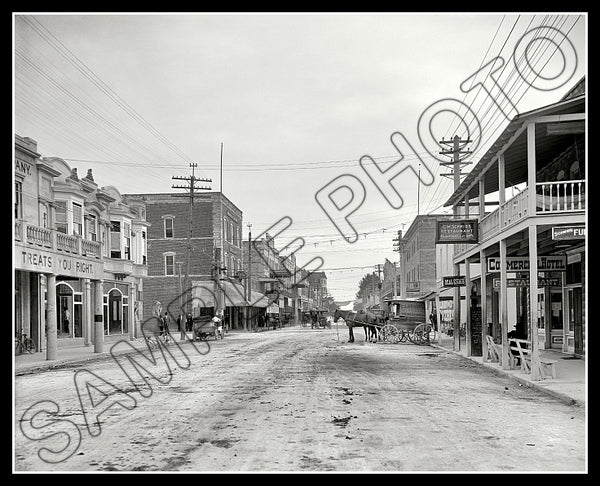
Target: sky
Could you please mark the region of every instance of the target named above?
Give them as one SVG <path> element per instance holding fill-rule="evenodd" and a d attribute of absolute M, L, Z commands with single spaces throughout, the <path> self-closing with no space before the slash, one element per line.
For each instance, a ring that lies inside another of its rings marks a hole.
<path fill-rule="evenodd" d="M 399 229 L 407 230 L 416 215 L 451 211 L 443 206 L 452 193 L 453 183 L 440 163 L 438 139 L 474 135 L 470 160 L 476 163 L 508 122 L 501 109 L 481 87 L 489 85 L 491 68 L 481 69 L 496 56 L 504 61 L 492 74 L 518 114 L 555 102 L 587 72 L 587 13 L 581 12 L 415 13 L 159 13 L 13 13 L 13 127 L 16 134 L 36 140 L 42 156 L 63 158 L 83 176 L 90 167 L 99 186 L 114 186 L 122 193 L 178 192 L 172 176 L 189 176 L 195 163 L 194 176 L 212 180 L 198 183 L 222 192 L 243 211 L 243 231 L 247 239 L 250 222 L 253 238 L 287 216 L 292 224 L 274 240 L 280 249 L 299 236 L 306 244 L 296 254 L 297 262 L 314 271 L 318 256 L 327 275 L 329 292 L 337 301 L 354 299 L 360 278 L 388 260 L 398 262 L 392 241 Z M 364 201 L 359 205 L 359 193 L 341 189 L 330 196 L 342 208 L 336 217 L 357 205 L 349 219 L 358 239 L 350 243 L 332 222 L 333 210 L 324 211 L 314 196 L 328 194 L 340 176 L 359 180 L 364 190 Z M 391 205 L 359 164 L 361 157 L 370 156 L 382 170 L 398 166 L 398 140 L 405 140 L 403 163 L 415 169 L 403 171 L 393 184 L 403 203 Z M 430 107 L 458 106 L 464 103 L 464 124 L 448 109 L 429 119 Z M 539 78 L 527 80 L 527 65 L 541 74 Z M 478 77 L 466 83 L 460 85 L 478 71 Z"/>

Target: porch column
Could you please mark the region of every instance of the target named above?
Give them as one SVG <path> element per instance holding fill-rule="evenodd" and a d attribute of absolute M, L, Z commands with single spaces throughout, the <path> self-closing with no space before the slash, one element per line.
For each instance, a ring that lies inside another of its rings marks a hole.
<path fill-rule="evenodd" d="M 508 332 L 507 281 L 507 247 L 505 239 L 501 239 L 499 243 L 500 253 L 500 281 L 501 279 L 499 301 L 500 299 L 500 309 L 502 344 L 502 348 L 501 365 L 503 370 L 509 369 L 509 359 L 510 351 L 508 343 Z"/>
<path fill-rule="evenodd" d="M 46 321 L 47 327 L 47 331 L 46 335 L 47 339 L 46 360 L 52 360 L 56 359 L 57 347 L 57 324 L 56 301 L 56 274 L 47 274 L 47 302 L 46 307 L 47 317 Z"/>
<path fill-rule="evenodd" d="M 96 280 L 94 283 L 94 295 L 95 293 L 94 302 L 94 353 L 102 353 L 103 351 L 104 338 L 103 319 L 103 280 Z"/>
<path fill-rule="evenodd" d="M 90 346 L 92 342 L 92 335 L 91 331 L 92 327 L 92 319 L 91 284 L 90 279 L 85 278 L 87 279 L 83 279 L 84 296 L 83 313 L 83 328 L 84 346 Z"/>
<path fill-rule="evenodd" d="M 481 286 L 481 308 L 482 330 L 482 354 L 483 362 L 486 362 L 488 354 L 486 336 L 488 335 L 487 302 L 487 290 L 486 257 L 486 252 L 482 249 L 480 252 L 480 264 Z"/>
<path fill-rule="evenodd" d="M 539 367 L 540 363 L 537 323 L 537 301 L 538 287 L 537 276 L 538 272 L 537 257 L 537 228 L 535 223 L 529 225 L 529 256 L 530 260 L 529 277 L 530 282 L 529 289 L 529 319 L 530 331 L 529 336 L 531 343 L 531 380 L 541 380 Z"/>
<path fill-rule="evenodd" d="M 465 260 L 465 280 L 466 284 L 465 289 L 466 320 L 466 352 L 467 356 L 472 356 L 471 335 L 471 296 L 470 267 L 470 263 L 468 257 Z M 465 199 L 465 204 L 467 201 Z"/>
<path fill-rule="evenodd" d="M 453 321 L 453 351 L 460 351 L 460 321 L 461 315 L 460 308 L 461 304 L 460 297 L 460 287 L 456 286 L 454 289 L 454 293 L 453 312 L 454 316 Z M 454 264 L 454 275 L 460 275 L 460 264 Z"/>
<path fill-rule="evenodd" d="M 499 206 L 502 206 L 505 202 L 505 164 L 504 155 L 500 154 L 498 157 L 498 174 L 499 186 L 498 188 L 499 192 Z"/>
<path fill-rule="evenodd" d="M 485 183 L 483 179 L 479 179 L 479 222 L 485 215 Z"/>

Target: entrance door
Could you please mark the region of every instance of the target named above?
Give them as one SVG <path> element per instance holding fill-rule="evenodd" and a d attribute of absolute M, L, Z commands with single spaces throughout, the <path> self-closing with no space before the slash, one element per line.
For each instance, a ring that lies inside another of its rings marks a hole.
<path fill-rule="evenodd" d="M 569 317 L 570 321 L 569 324 L 569 328 L 573 330 L 574 334 L 574 354 L 584 355 L 584 330 L 583 326 L 582 299 L 582 291 L 581 287 L 568 288 Z"/>

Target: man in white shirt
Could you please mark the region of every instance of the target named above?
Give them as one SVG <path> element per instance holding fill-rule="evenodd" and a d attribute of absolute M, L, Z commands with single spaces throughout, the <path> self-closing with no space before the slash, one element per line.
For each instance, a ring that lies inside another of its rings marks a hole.
<path fill-rule="evenodd" d="M 218 312 L 212 319 L 213 325 L 216 327 L 217 337 L 223 339 L 223 334 L 222 319 L 220 318 Z"/>

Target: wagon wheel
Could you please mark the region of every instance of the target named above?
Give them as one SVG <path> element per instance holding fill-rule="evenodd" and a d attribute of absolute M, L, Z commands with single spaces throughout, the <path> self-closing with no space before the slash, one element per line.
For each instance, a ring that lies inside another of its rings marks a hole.
<path fill-rule="evenodd" d="M 432 337 L 432 333 L 435 333 L 431 324 L 418 324 L 414 329 L 412 333 L 412 337 L 411 341 L 416 344 L 423 345 L 430 344 Z"/>
<path fill-rule="evenodd" d="M 384 340 L 391 343 L 395 343 L 399 342 L 400 338 L 398 329 L 394 326 L 390 324 L 386 324 L 382 329 L 383 336 Z"/>

